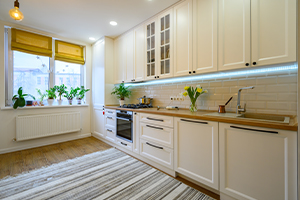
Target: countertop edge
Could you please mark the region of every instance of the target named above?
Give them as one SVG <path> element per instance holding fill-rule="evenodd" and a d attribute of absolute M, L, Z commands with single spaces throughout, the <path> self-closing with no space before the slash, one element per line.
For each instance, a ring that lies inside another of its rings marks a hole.
<path fill-rule="evenodd" d="M 129 111 L 137 112 L 141 113 L 145 113 L 161 115 L 176 117 L 205 120 L 212 121 L 227 123 L 231 123 L 236 124 L 254 126 L 268 128 L 285 130 L 292 131 L 298 131 L 298 123 L 293 124 L 295 125 L 290 125 L 280 124 L 269 122 L 262 122 L 255 120 L 255 121 L 247 119 L 242 119 L 244 120 L 231 118 L 226 118 L 214 116 L 204 116 L 194 115 L 196 116 L 191 115 L 176 113 L 175 115 L 172 113 L 162 112 L 150 111 L 146 109 L 145 110 L 137 109 L 119 108 L 115 106 L 105 106 L 106 109 L 124 110 Z M 297 117 L 294 117 L 293 120 L 296 120 Z"/>

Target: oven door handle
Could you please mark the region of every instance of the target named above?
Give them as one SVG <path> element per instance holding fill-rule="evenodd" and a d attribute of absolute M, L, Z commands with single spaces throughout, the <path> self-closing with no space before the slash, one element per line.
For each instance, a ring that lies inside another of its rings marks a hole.
<path fill-rule="evenodd" d="M 132 120 L 130 119 L 117 117 L 117 119 L 123 120 L 126 121 L 132 122 Z"/>

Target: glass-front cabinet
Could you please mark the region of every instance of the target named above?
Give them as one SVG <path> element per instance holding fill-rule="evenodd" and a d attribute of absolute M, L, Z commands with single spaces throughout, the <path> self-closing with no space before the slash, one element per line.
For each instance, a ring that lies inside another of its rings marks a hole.
<path fill-rule="evenodd" d="M 162 14 L 156 18 L 148 21 L 145 25 L 146 33 L 146 69 L 145 78 L 146 80 L 153 79 L 157 79 L 167 77 L 173 77 L 173 68 L 172 70 L 173 63 L 172 58 L 173 50 L 172 52 L 173 46 L 172 40 L 173 38 L 173 9 L 170 10 Z"/>

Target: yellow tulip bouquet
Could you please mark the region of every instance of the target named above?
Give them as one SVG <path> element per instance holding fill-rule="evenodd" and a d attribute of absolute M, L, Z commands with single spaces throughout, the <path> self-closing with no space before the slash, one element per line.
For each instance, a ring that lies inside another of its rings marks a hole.
<path fill-rule="evenodd" d="M 189 108 L 191 112 L 193 112 L 197 111 L 197 107 L 196 103 L 197 99 L 201 94 L 209 92 L 207 90 L 203 90 L 202 87 L 201 87 L 197 85 L 195 89 L 194 88 L 189 86 L 185 86 L 184 88 L 186 91 L 182 94 L 185 96 L 189 96 L 191 101 L 190 108 Z"/>

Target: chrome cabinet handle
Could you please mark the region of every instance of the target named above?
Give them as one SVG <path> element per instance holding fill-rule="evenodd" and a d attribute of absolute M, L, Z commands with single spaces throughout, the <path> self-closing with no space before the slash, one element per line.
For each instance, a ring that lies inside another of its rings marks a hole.
<path fill-rule="evenodd" d="M 108 111 L 108 113 L 112 114 L 114 112 Z"/>
<path fill-rule="evenodd" d="M 164 129 L 162 128 L 153 126 L 147 125 L 145 126 L 151 128 L 162 130 Z"/>
<path fill-rule="evenodd" d="M 107 129 L 107 131 L 112 132 L 112 130 L 111 129 Z"/>
<path fill-rule="evenodd" d="M 192 120 L 180 119 L 181 121 L 194 123 L 207 124 L 208 124 L 208 122 L 194 121 Z"/>
<path fill-rule="evenodd" d="M 108 119 L 112 119 L 112 117 L 107 117 Z"/>
<path fill-rule="evenodd" d="M 122 142 L 120 142 L 122 145 L 126 146 L 128 145 Z"/>
<path fill-rule="evenodd" d="M 229 126 L 232 128 L 243 130 L 253 131 L 258 132 L 270 133 L 274 134 L 278 134 L 278 132 L 276 131 L 270 131 L 255 129 L 247 128 L 235 126 Z"/>
<path fill-rule="evenodd" d="M 117 119 L 131 122 L 133 121 L 130 119 L 123 118 L 117 117 Z"/>
<path fill-rule="evenodd" d="M 165 120 L 160 119 L 156 119 L 148 117 L 146 119 L 150 120 L 159 121 L 163 122 Z"/>
<path fill-rule="evenodd" d="M 163 147 L 161 147 L 151 144 L 147 142 L 145 143 L 148 145 L 159 149 L 163 149 Z"/>

